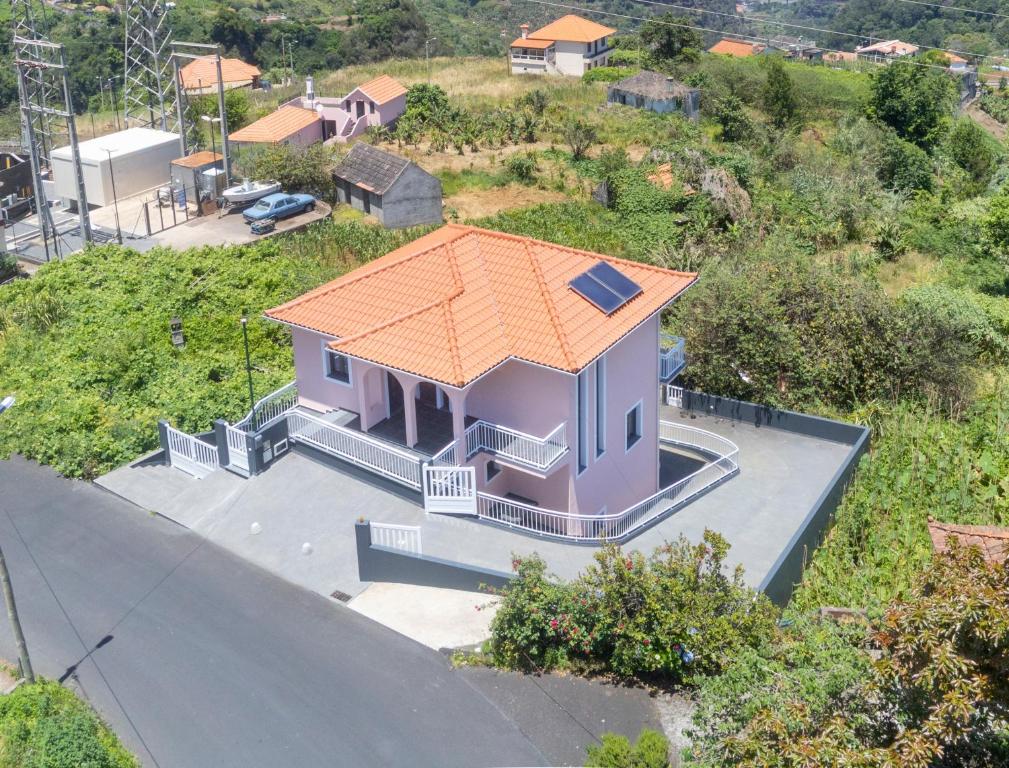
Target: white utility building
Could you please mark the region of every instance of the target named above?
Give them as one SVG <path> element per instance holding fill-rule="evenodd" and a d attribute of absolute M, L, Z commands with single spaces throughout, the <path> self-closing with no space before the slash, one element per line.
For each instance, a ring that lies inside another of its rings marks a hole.
<path fill-rule="evenodd" d="M 153 129 L 136 127 L 78 143 L 89 208 L 113 204 L 113 180 L 116 198 L 121 200 L 170 183 L 170 163 L 182 155 L 178 134 Z M 72 204 L 76 204 L 77 188 L 70 146 L 65 146 L 51 151 L 52 171 L 56 197 Z"/>

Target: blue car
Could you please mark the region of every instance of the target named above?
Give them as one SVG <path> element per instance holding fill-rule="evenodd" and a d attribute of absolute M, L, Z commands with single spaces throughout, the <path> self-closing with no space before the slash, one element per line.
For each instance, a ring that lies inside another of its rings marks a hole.
<path fill-rule="evenodd" d="M 312 195 L 304 194 L 289 194 L 281 192 L 268 195 L 262 198 L 242 213 L 247 223 L 267 219 L 280 219 L 314 209 L 316 201 Z"/>

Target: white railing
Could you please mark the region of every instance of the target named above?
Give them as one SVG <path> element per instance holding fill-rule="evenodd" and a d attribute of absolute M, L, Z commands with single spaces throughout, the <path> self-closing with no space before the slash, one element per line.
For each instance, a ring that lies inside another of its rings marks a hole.
<path fill-rule="evenodd" d="M 471 515 L 476 514 L 477 493 L 476 488 L 476 471 L 474 467 L 437 466 L 425 465 L 423 469 L 423 500 L 425 511 L 443 514 Z"/>
<path fill-rule="evenodd" d="M 230 425 L 225 429 L 228 452 L 228 457 L 229 465 L 244 470 L 247 474 L 249 470 L 249 465 L 247 433 L 240 429 Z"/>
<path fill-rule="evenodd" d="M 662 333 L 661 339 L 662 343 L 659 351 L 660 379 L 664 381 L 671 378 L 684 368 L 686 363 L 685 352 L 685 339 Z"/>
<path fill-rule="evenodd" d="M 672 407 L 683 408 L 684 388 L 666 384 L 665 387 L 665 404 Z"/>
<path fill-rule="evenodd" d="M 454 440 L 432 456 L 429 462 L 432 466 L 457 466 L 462 463 L 458 459 L 458 453 L 456 449 L 457 444 Z"/>
<path fill-rule="evenodd" d="M 422 555 L 421 526 L 410 526 L 379 523 L 371 522 L 370 527 L 372 545 Z"/>
<path fill-rule="evenodd" d="M 354 430 L 339 426 L 297 411 L 287 413 L 289 436 L 293 440 L 309 444 L 325 452 L 375 472 L 387 478 L 417 490 L 421 490 L 421 461 L 416 455 Z"/>
<path fill-rule="evenodd" d="M 660 490 L 651 496 L 618 513 L 599 515 L 572 514 L 538 507 L 484 493 L 478 493 L 477 513 L 480 518 L 508 527 L 566 540 L 601 543 L 605 541 L 622 541 L 660 517 L 667 515 L 716 484 L 738 472 L 738 446 L 725 438 L 695 427 L 660 421 L 660 441 L 710 454 L 713 459 L 693 473 Z"/>
<path fill-rule="evenodd" d="M 481 451 L 490 452 L 505 459 L 513 460 L 540 470 L 547 470 L 565 455 L 568 449 L 566 435 L 566 424 L 562 422 L 545 437 L 541 438 L 526 434 L 509 428 L 479 420 L 470 426 L 465 433 L 466 459 Z"/>
<path fill-rule="evenodd" d="M 169 463 L 174 466 L 198 478 L 202 478 L 217 469 L 219 465 L 217 448 L 213 445 L 207 444 L 195 437 L 168 426 L 167 433 Z"/>
<path fill-rule="evenodd" d="M 547 57 L 540 55 L 533 55 L 512 53 L 511 58 L 514 61 L 545 62 Z"/>
<path fill-rule="evenodd" d="M 256 432 L 283 416 L 298 405 L 298 392 L 296 382 L 291 382 L 257 401 L 252 410 L 241 420 L 233 425 L 235 428 L 246 431 Z"/>

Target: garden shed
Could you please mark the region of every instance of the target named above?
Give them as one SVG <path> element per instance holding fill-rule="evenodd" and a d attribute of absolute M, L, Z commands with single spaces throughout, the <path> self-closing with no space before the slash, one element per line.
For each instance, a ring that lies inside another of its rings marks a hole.
<path fill-rule="evenodd" d="M 659 113 L 682 112 L 685 117 L 696 121 L 699 112 L 700 100 L 700 91 L 663 74 L 649 71 L 642 72 L 613 84 L 608 89 L 608 102 L 646 109 Z"/>
<path fill-rule="evenodd" d="M 386 228 L 395 228 L 442 222 L 442 189 L 440 180 L 407 159 L 358 141 L 333 173 L 338 201 L 375 216 Z"/>

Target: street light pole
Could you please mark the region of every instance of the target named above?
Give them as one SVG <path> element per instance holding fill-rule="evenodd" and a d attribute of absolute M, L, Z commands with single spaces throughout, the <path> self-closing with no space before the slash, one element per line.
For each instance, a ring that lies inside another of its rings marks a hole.
<path fill-rule="evenodd" d="M 437 41 L 437 37 L 433 37 L 425 41 L 425 58 L 427 73 L 427 81 L 430 85 L 431 79 L 431 69 L 430 65 L 429 44 L 432 42 Z"/>
<path fill-rule="evenodd" d="M 241 320 L 242 329 L 246 362 L 246 368 L 248 385 L 250 402 L 250 412 L 251 416 L 250 425 L 255 430 L 255 416 L 254 412 L 255 406 L 255 401 L 252 377 L 251 374 L 251 361 L 248 337 L 247 328 L 247 317 L 243 316 Z"/>
<path fill-rule="evenodd" d="M 35 682 L 35 677 L 21 624 L 11 583 L 10 576 L 2 549 L 0 549 L 0 578 L 9 621 L 11 625 L 18 651 L 21 677 L 30 684 Z M 11 407 L 15 401 L 14 396 L 9 396 L 0 401 L 0 413 Z"/>
<path fill-rule="evenodd" d="M 290 83 L 294 84 L 293 83 L 294 74 L 293 47 L 298 41 L 293 39 L 287 46 L 288 54 L 290 58 L 290 66 L 291 76 Z"/>
<path fill-rule="evenodd" d="M 220 122 L 220 118 L 215 118 L 208 115 L 201 115 L 201 120 L 210 123 L 210 132 L 212 143 L 212 152 L 216 158 L 216 143 L 214 129 L 214 124 Z"/>
<path fill-rule="evenodd" d="M 112 150 L 105 148 L 104 150 L 108 155 L 110 175 L 114 201 L 114 212 L 116 228 L 117 241 L 121 246 L 123 243 L 122 234 L 120 224 L 117 196 L 112 158 Z"/>

